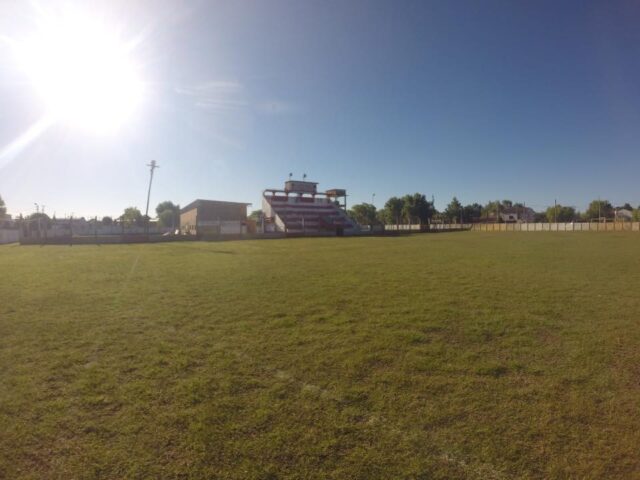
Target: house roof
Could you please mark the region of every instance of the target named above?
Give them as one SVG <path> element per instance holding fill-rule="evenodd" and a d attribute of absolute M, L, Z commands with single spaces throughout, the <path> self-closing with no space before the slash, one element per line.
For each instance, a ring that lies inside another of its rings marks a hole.
<path fill-rule="evenodd" d="M 507 208 L 502 208 L 500 209 L 500 213 L 509 214 L 521 214 L 526 212 L 527 213 L 536 213 L 529 207 L 511 207 Z"/>
<path fill-rule="evenodd" d="M 184 213 L 193 209 L 198 208 L 204 205 L 225 205 L 246 206 L 251 205 L 251 203 L 241 202 L 233 202 L 227 201 L 211 200 L 197 199 L 187 205 L 180 210 L 180 213 Z"/>

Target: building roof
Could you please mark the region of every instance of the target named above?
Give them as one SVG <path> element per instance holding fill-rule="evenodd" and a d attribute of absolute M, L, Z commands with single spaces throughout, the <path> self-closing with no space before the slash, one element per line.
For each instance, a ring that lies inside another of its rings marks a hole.
<path fill-rule="evenodd" d="M 180 213 L 184 213 L 193 209 L 198 208 L 204 205 L 225 205 L 246 206 L 251 205 L 251 203 L 243 202 L 233 202 L 227 201 L 211 200 L 197 199 L 187 205 L 180 210 Z"/>

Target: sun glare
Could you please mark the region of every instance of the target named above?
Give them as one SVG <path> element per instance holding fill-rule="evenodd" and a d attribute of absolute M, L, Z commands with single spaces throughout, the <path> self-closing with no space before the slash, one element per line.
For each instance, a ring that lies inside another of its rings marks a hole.
<path fill-rule="evenodd" d="M 120 39 L 118 33 L 94 18 L 78 13 L 61 15 L 49 15 L 41 21 L 35 35 L 17 47 L 18 57 L 30 79 L 46 105 L 47 112 L 55 121 L 97 132 L 112 131 L 122 125 L 139 106 L 143 95 L 143 85 L 137 73 L 137 69 L 130 56 L 131 46 Z"/>

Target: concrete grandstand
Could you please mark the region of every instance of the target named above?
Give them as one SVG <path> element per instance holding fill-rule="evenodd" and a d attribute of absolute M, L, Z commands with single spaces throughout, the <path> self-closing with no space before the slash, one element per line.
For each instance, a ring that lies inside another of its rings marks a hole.
<path fill-rule="evenodd" d="M 346 213 L 346 199 L 347 195 L 345 189 L 333 189 L 318 193 L 316 182 L 290 180 L 286 181 L 284 189 L 267 189 L 263 192 L 262 207 L 264 218 L 264 232 L 281 232 L 293 235 L 350 235 L 358 233 L 359 229 L 357 225 Z"/>

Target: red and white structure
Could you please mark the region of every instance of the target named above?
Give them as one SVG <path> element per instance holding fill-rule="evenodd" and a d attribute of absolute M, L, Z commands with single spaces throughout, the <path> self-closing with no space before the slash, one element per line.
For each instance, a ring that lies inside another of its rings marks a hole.
<path fill-rule="evenodd" d="M 317 182 L 287 180 L 283 190 L 277 189 L 267 189 L 263 192 L 262 207 L 264 218 L 264 232 L 280 232 L 298 235 L 349 235 L 358 233 L 358 226 L 346 213 L 346 199 L 347 195 L 345 189 L 333 189 L 322 192 L 317 192 Z"/>

